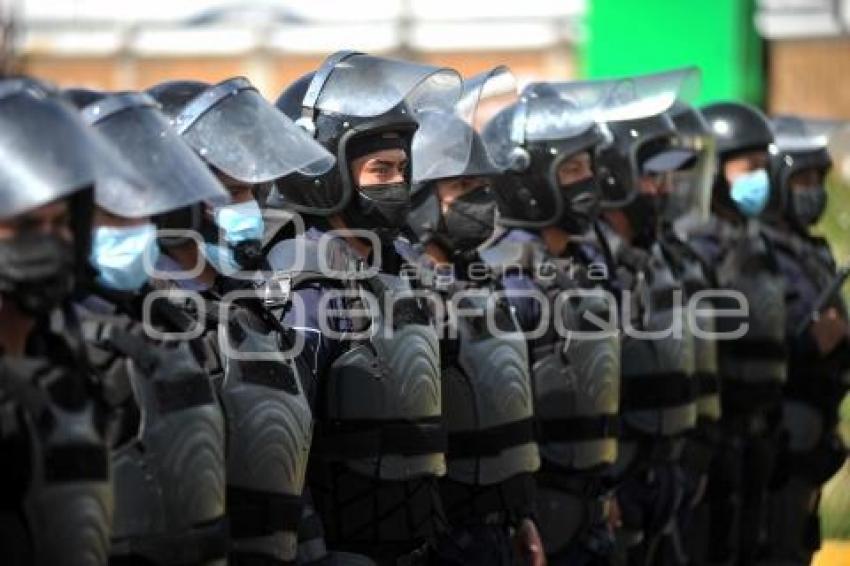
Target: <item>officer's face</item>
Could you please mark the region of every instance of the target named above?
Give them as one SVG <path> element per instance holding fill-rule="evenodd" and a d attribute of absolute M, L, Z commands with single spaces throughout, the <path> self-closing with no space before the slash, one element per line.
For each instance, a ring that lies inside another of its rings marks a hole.
<path fill-rule="evenodd" d="M 216 175 L 218 179 L 230 194 L 232 204 L 237 204 L 247 202 L 251 200 L 255 200 L 255 196 L 253 191 L 254 185 L 242 182 L 229 176 L 222 172 L 216 170 Z"/>
<path fill-rule="evenodd" d="M 735 156 L 734 158 L 726 160 L 723 164 L 723 172 L 730 185 L 740 176 L 753 171 L 766 168 L 768 163 L 768 155 L 767 151 L 761 150 L 755 150 Z"/>
<path fill-rule="evenodd" d="M 821 170 L 815 169 L 804 169 L 791 175 L 789 179 L 789 185 L 792 191 L 801 191 L 815 189 L 822 187 L 824 182 L 824 174 Z"/>
<path fill-rule="evenodd" d="M 437 194 L 441 204 L 442 212 L 446 212 L 451 204 L 457 199 L 463 196 L 483 187 L 487 185 L 487 179 L 483 177 L 460 177 L 452 179 L 442 180 L 437 182 Z"/>
<path fill-rule="evenodd" d="M 36 234 L 57 236 L 69 242 L 73 242 L 73 234 L 70 224 L 69 204 L 65 199 L 47 204 L 23 214 L 10 219 L 0 220 L 0 240 L 9 240 Z"/>
<path fill-rule="evenodd" d="M 350 166 L 351 177 L 356 185 L 367 190 L 369 186 L 399 183 L 405 182 L 405 173 L 408 163 L 407 151 L 400 149 L 385 149 L 365 155 L 351 161 Z"/>
<path fill-rule="evenodd" d="M 672 177 L 671 171 L 662 173 L 646 174 L 641 176 L 639 180 L 639 189 L 642 194 L 649 196 L 659 196 L 671 193 L 673 188 Z"/>
<path fill-rule="evenodd" d="M 585 151 L 569 157 L 559 164 L 557 171 L 558 182 L 560 186 L 566 186 L 584 180 L 593 176 L 592 160 L 589 152 Z"/>

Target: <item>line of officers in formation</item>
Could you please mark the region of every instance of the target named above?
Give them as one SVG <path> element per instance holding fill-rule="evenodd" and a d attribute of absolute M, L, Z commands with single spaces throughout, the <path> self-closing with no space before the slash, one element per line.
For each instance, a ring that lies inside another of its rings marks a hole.
<path fill-rule="evenodd" d="M 843 281 L 825 241 L 808 232 L 827 206 L 824 179 L 831 165 L 822 133 L 801 118 L 770 121 L 752 106 L 730 102 L 696 108 L 688 103 L 697 74 L 692 68 L 614 80 L 533 83 L 518 93 L 506 67 L 463 80 L 454 70 L 342 51 L 268 103 L 244 77 L 212 85 L 191 81 L 166 82 L 142 92 L 61 91 L 30 77 L 0 80 L 0 561 L 6 565 L 390 565 L 807 564 L 819 543 L 816 509 L 820 487 L 846 458 L 834 432 L 850 351 L 846 310 L 837 291 Z"/>

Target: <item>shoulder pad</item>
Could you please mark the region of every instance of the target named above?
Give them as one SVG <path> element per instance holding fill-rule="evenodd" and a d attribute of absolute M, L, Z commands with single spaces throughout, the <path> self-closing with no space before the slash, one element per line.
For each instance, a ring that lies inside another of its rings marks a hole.
<path fill-rule="evenodd" d="M 272 271 L 274 279 L 287 278 L 291 280 L 291 286 L 295 288 L 306 282 L 320 280 L 345 280 L 347 274 L 355 275 L 364 271 L 362 263 L 344 242 L 335 237 L 323 241 L 323 245 L 317 240 L 299 237 L 278 242 L 268 251 L 267 260 Z"/>
<path fill-rule="evenodd" d="M 535 268 L 543 259 L 542 250 L 538 242 L 532 241 L 521 242 L 504 240 L 489 248 L 479 251 L 479 256 L 483 262 L 496 272 L 501 273 L 517 269 L 527 272 L 533 272 Z"/>

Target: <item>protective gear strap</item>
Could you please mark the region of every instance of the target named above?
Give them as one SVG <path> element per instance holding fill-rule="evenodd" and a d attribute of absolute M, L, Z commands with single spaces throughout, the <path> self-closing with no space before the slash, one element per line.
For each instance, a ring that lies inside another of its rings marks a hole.
<path fill-rule="evenodd" d="M 719 393 L 721 386 L 719 376 L 713 373 L 697 372 L 693 377 L 696 381 L 699 395 L 709 395 Z"/>
<path fill-rule="evenodd" d="M 694 401 L 697 393 L 697 382 L 680 372 L 668 372 L 666 373 L 644 374 L 634 374 L 623 380 L 621 386 L 621 410 L 624 412 L 662 408 L 677 407 Z"/>
<path fill-rule="evenodd" d="M 579 416 L 567 418 L 549 419 L 539 419 L 537 425 L 538 441 L 542 444 L 561 442 L 575 442 L 613 438 L 620 436 L 621 428 L 620 418 L 616 415 L 597 415 L 595 416 Z"/>
<path fill-rule="evenodd" d="M 231 524 L 231 537 L 236 538 L 249 538 L 269 535 L 282 530 L 289 531 L 297 531 L 302 512 L 303 500 L 300 496 L 276 493 L 233 486 L 227 486 L 227 497 L 228 514 Z"/>
<path fill-rule="evenodd" d="M 719 341 L 718 346 L 724 355 L 732 356 L 741 358 L 765 360 L 773 360 L 784 361 L 787 356 L 787 347 L 785 343 L 769 339 L 756 339 L 743 337 L 733 341 Z"/>
<path fill-rule="evenodd" d="M 452 432 L 448 434 L 448 446 L 447 455 L 452 458 L 478 458 L 498 455 L 505 450 L 515 446 L 526 444 L 534 441 L 533 421 L 530 417 L 522 420 L 506 423 L 498 426 L 472 431 Z"/>
<path fill-rule="evenodd" d="M 109 562 L 110 566 L 133 566 L 139 563 L 138 557 L 142 557 L 147 561 L 157 564 L 202 564 L 222 559 L 227 555 L 228 545 L 227 541 L 228 525 L 224 518 L 207 525 L 201 526 L 187 531 L 165 535 L 138 537 L 112 541 L 111 554 Z"/>
<path fill-rule="evenodd" d="M 294 566 L 297 562 L 276 559 L 267 555 L 254 552 L 240 551 L 233 551 L 229 554 L 228 559 L 230 566 Z"/>
<path fill-rule="evenodd" d="M 382 455 L 394 454 L 406 456 L 414 456 L 444 452 L 446 447 L 446 431 L 439 417 L 418 419 L 414 421 L 360 420 L 349 420 L 318 423 L 319 430 L 315 436 L 313 451 L 321 455 L 323 459 L 337 461 L 360 458 L 378 457 Z"/>

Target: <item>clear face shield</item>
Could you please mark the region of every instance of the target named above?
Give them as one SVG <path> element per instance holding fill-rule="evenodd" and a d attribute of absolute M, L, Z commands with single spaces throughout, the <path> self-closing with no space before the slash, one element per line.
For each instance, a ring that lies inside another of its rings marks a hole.
<path fill-rule="evenodd" d="M 264 99 L 246 78 L 234 78 L 212 86 L 189 102 L 174 121 L 174 126 L 205 161 L 231 177 L 245 183 L 263 183 L 273 181 L 294 172 L 310 175 L 318 175 L 330 169 L 334 163 L 333 156 L 273 105 Z"/>
<path fill-rule="evenodd" d="M 708 222 L 711 210 L 711 193 L 717 166 L 717 161 L 713 137 L 709 135 L 688 135 L 678 134 L 671 142 L 671 147 L 684 149 L 693 152 L 695 156 L 690 165 L 670 173 L 671 189 L 664 211 L 664 220 L 673 223 L 685 218 L 688 224 L 697 225 Z"/>
<path fill-rule="evenodd" d="M 696 66 L 674 70 L 632 77 L 591 82 L 594 88 L 603 91 L 596 115 L 598 121 L 610 124 L 625 122 L 646 120 L 660 115 L 671 109 L 678 100 L 694 100 L 700 89 L 700 73 Z M 637 187 L 630 182 L 628 186 L 604 187 L 612 190 L 603 192 L 603 206 L 607 208 L 620 208 L 633 200 Z M 635 139 L 636 144 L 632 149 L 632 153 L 637 152 L 640 139 Z M 632 169 L 640 166 L 632 156 Z M 629 132 L 633 136 L 641 136 L 642 132 Z M 682 145 L 682 149 L 689 149 Z"/>
<path fill-rule="evenodd" d="M 464 176 L 492 176 L 500 171 L 488 152 L 479 135 L 479 130 L 488 114 L 500 105 L 516 98 L 516 81 L 509 69 L 505 67 L 498 67 L 465 80 L 460 98 L 451 108 L 438 108 L 418 113 L 419 127 L 413 139 L 412 148 L 413 183 L 420 184 L 433 180 Z"/>

